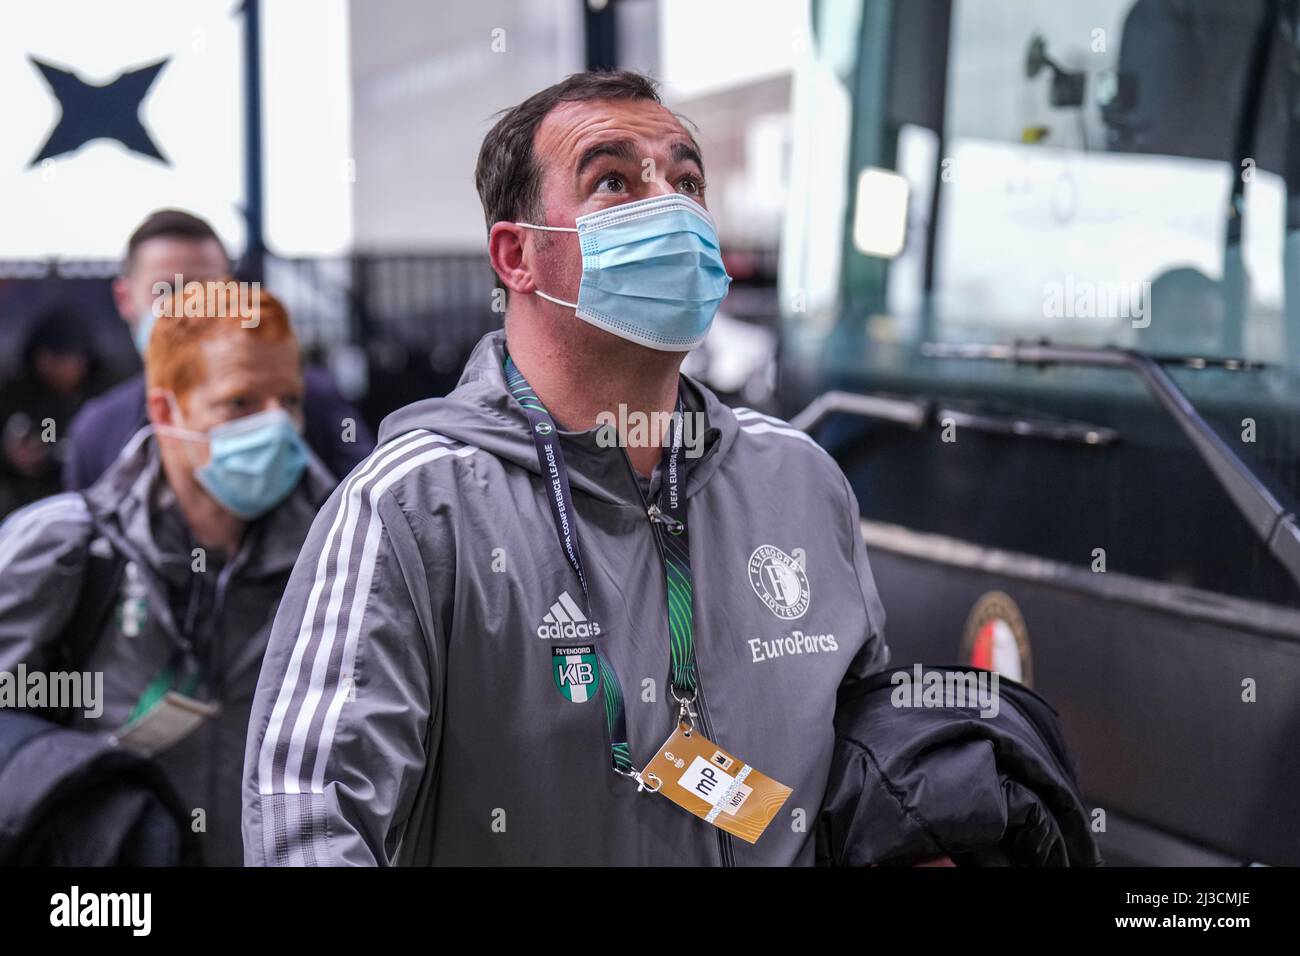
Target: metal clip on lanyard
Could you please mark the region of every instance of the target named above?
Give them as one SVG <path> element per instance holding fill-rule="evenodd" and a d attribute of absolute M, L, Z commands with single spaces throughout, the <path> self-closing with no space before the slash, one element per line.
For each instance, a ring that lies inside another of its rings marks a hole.
<path fill-rule="evenodd" d="M 664 454 L 659 504 L 647 509 L 651 521 L 663 527 L 667 533 L 656 534 L 665 568 L 671 668 L 671 693 L 679 706 L 679 719 L 690 731 L 694 725 L 694 704 L 698 683 L 692 628 L 693 614 L 689 542 L 685 522 L 686 504 L 680 481 L 683 405 L 679 399 L 673 439 Z M 507 387 L 527 415 L 544 482 L 548 485 L 547 497 L 562 551 L 579 579 L 583 597 L 583 613 L 593 620 L 571 490 L 556 424 L 509 356 L 503 365 Z M 646 788 L 631 760 L 622 687 L 614 667 L 598 646 L 603 636 L 595 642 L 613 771 L 636 780 L 641 788 Z"/>

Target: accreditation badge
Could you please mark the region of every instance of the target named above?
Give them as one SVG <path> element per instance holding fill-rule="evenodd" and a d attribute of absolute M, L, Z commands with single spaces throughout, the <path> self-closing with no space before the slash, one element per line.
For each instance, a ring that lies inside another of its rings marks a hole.
<path fill-rule="evenodd" d="M 597 656 L 593 644 L 552 648 L 553 677 L 557 687 L 566 699 L 576 703 L 586 702 L 596 695 L 599 687 L 600 673 Z"/>
<path fill-rule="evenodd" d="M 792 792 L 790 788 L 760 772 L 684 724 L 679 726 L 639 775 L 643 786 L 654 790 L 703 820 L 751 844 L 756 842 Z"/>
<path fill-rule="evenodd" d="M 195 731 L 200 725 L 220 712 L 220 706 L 215 703 L 201 701 L 170 689 L 153 707 L 115 732 L 113 736 L 119 745 L 148 757 L 152 757 L 169 749 Z"/>

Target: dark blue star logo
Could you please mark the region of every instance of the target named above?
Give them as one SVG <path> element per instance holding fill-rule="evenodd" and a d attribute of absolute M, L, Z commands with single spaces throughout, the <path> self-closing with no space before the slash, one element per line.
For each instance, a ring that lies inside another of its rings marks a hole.
<path fill-rule="evenodd" d="M 132 151 L 170 165 L 146 130 L 140 117 L 143 101 L 155 79 L 167 63 L 168 59 L 122 74 L 104 86 L 89 85 L 75 74 L 29 57 L 33 65 L 40 71 L 60 106 L 60 116 L 48 139 L 30 163 L 29 168 L 47 159 L 70 153 L 95 139 L 113 139 Z"/>

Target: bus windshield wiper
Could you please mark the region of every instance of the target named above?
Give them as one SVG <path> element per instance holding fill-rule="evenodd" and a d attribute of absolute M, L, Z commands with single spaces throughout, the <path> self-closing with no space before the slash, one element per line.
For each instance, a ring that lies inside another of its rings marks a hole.
<path fill-rule="evenodd" d="M 1134 350 L 1112 347 L 1092 348 L 1023 343 L 1008 345 L 953 345 L 941 343 L 924 343 L 921 354 L 934 358 L 991 360 L 1038 366 L 1063 365 L 1126 369 L 1134 372 L 1185 434 L 1204 463 L 1240 511 L 1250 528 L 1300 586 L 1300 531 L 1294 507 L 1282 502 L 1205 420 L 1162 366 L 1175 362 L 1194 368 L 1217 367 L 1242 370 L 1257 370 L 1264 366 L 1241 359 L 1192 358 L 1181 356 L 1159 357 Z"/>

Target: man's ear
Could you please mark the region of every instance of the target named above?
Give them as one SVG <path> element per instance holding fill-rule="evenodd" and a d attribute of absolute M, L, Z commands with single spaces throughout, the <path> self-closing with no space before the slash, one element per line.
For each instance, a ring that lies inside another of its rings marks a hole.
<path fill-rule="evenodd" d="M 172 408 L 172 404 L 169 400 L 171 394 L 169 390 L 159 387 L 155 387 L 148 390 L 147 399 L 147 412 L 150 423 L 154 425 L 176 425 Z"/>
<path fill-rule="evenodd" d="M 511 291 L 522 295 L 531 294 L 535 288 L 535 281 L 525 258 L 525 228 L 510 222 L 501 221 L 494 224 L 491 228 L 489 236 L 489 253 L 492 266 L 504 285 Z"/>
<path fill-rule="evenodd" d="M 128 280 L 123 276 L 117 276 L 112 280 L 111 289 L 114 303 L 122 319 L 133 326 L 138 319 L 134 312 L 130 297 Z"/>

